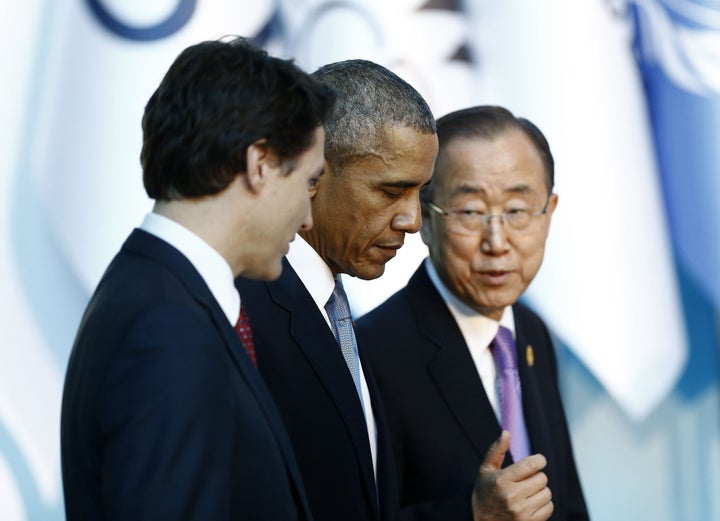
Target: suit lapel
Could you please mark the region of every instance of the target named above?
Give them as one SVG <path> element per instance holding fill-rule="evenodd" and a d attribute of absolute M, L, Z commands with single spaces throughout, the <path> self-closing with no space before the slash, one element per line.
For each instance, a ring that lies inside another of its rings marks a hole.
<path fill-rule="evenodd" d="M 377 443 L 377 482 L 376 489 L 378 497 L 376 503 L 379 510 L 378 514 L 380 519 L 391 519 L 397 516 L 394 513 L 397 506 L 398 497 L 396 476 L 392 451 L 391 437 L 386 427 L 388 424 L 385 410 L 381 400 L 379 388 L 377 384 L 369 361 L 364 355 L 363 348 L 359 345 L 359 355 L 364 371 L 375 419 Z"/>
<path fill-rule="evenodd" d="M 500 428 L 464 339 L 453 317 L 432 283 L 423 264 L 410 279 L 407 288 L 410 304 L 416 316 L 419 333 L 437 349 L 428 362 L 428 369 L 440 393 L 455 417 L 458 423 L 481 458 L 485 455 L 487 448 L 500 435 Z M 487 429 L 487 425 L 494 425 L 495 429 Z"/>
<path fill-rule="evenodd" d="M 522 387 L 523 409 L 532 452 L 537 453 L 542 453 L 547 457 L 552 456 L 547 452 L 552 450 L 553 444 L 548 435 L 552 431 L 548 423 L 550 419 L 542 398 L 546 394 L 542 388 L 544 381 L 552 376 L 545 373 L 540 374 L 539 364 L 536 365 L 535 352 L 539 355 L 552 347 L 546 344 L 541 331 L 536 331 L 525 317 L 524 312 L 518 305 L 513 307 L 516 329 L 516 342 L 518 353 L 518 366 Z M 533 352 L 532 356 L 527 355 L 529 350 Z"/>
<path fill-rule="evenodd" d="M 151 258 L 157 262 L 165 265 L 178 276 L 198 304 L 207 309 L 213 322 L 221 334 L 230 357 L 260 405 L 265 417 L 275 434 L 276 442 L 284 458 L 288 472 L 298 492 L 297 497 L 301 504 L 305 513 L 309 513 L 309 506 L 303 490 L 300 473 L 279 413 L 263 380 L 247 354 L 237 334 L 204 281 L 190 261 L 175 248 L 162 240 L 141 230 L 134 230 L 123 247 L 135 254 Z"/>
<path fill-rule="evenodd" d="M 284 259 L 283 272 L 279 280 L 268 285 L 270 295 L 275 304 L 285 309 L 290 315 L 290 334 L 297 345 L 303 352 L 310 365 L 336 405 L 339 414 L 346 425 L 356 451 L 356 455 L 365 481 L 367 492 L 377 506 L 377 497 L 374 472 L 366 422 L 355 386 L 336 340 L 315 302 L 290 264 Z"/>

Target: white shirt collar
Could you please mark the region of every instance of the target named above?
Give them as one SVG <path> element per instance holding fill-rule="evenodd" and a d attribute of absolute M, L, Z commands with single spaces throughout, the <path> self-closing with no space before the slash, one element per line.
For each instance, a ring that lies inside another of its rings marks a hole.
<path fill-rule="evenodd" d="M 230 322 L 234 326 L 239 316 L 240 308 L 240 297 L 234 285 L 234 279 L 231 268 L 227 262 L 220 254 L 201 238 L 175 221 L 156 213 L 148 213 L 139 228 L 166 242 L 181 252 L 191 263 L 199 273 Z"/>
<path fill-rule="evenodd" d="M 304 240 L 300 235 L 296 235 L 295 240 L 291 242 L 287 258 L 293 268 L 303 283 L 326 320 L 330 324 L 329 319 L 325 310 L 325 306 L 333 292 L 335 287 L 335 280 L 330 269 L 325 262 L 309 243 Z"/>
<path fill-rule="evenodd" d="M 515 339 L 515 326 L 512 306 L 505 306 L 500 323 L 483 315 L 468 306 L 452 293 L 443 283 L 429 257 L 424 262 L 430 278 L 432 282 L 451 312 L 465 338 L 476 338 L 479 344 L 488 346 L 496 335 L 500 325 L 509 329 Z"/>
<path fill-rule="evenodd" d="M 311 296 L 317 307 L 325 319 L 327 326 L 331 327 L 330 321 L 326 311 L 325 306 L 333 292 L 335 287 L 335 280 L 330 269 L 320 255 L 301 236 L 296 235 L 294 240 L 290 245 L 289 251 L 286 257 Z M 358 360 L 362 390 L 362 397 L 374 471 L 377 479 L 377 439 L 375 419 L 370 396 L 361 361 Z"/>

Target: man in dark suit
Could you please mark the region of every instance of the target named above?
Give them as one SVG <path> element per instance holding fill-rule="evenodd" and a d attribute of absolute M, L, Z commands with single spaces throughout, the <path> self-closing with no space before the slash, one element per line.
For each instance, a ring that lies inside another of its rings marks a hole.
<path fill-rule="evenodd" d="M 362 352 L 358 356 L 340 273 L 371 280 L 383 274 L 385 264 L 403 244 L 405 233 L 418 232 L 421 222 L 419 192 L 430 180 L 437 147 L 434 118 L 425 101 L 411 86 L 383 67 L 360 59 L 326 65 L 312 75 L 336 91 L 337 100 L 330 118 L 326 122 L 325 174 L 320 180 L 312 204 L 314 229 L 301 231 L 288 256 L 280 280 L 268 284 L 238 279 L 259 346 L 257 353 L 259 368 L 275 399 L 289 432 L 316 521 L 361 521 L 394 519 L 397 511 L 397 495 L 385 420 L 375 384 Z"/>
<path fill-rule="evenodd" d="M 439 151 L 431 186 L 423 194 L 423 237 L 430 254 L 403 289 L 358 321 L 358 337 L 377 379 L 391 426 L 404 520 L 483 520 L 538 519 L 575 520 L 588 519 L 557 384 L 556 360 L 550 335 L 539 317 L 517 301 L 540 269 L 551 218 L 559 198 L 553 193 L 554 165 L 548 143 L 536 126 L 500 107 L 483 106 L 454 112 L 438 120 Z"/>
<path fill-rule="evenodd" d="M 253 348 L 246 324 L 237 322 L 242 305 L 233 280 L 238 275 L 267 280 L 280 276 L 281 260 L 298 229 L 307 230 L 312 224 L 310 198 L 323 169 L 324 132 L 322 124 L 334 95 L 288 61 L 270 57 L 241 38 L 193 45 L 179 55 L 146 106 L 143 121 L 144 143 L 141 157 L 145 190 L 156 203 L 139 228 L 132 232 L 104 274 L 84 314 L 70 358 L 63 398 L 61 434 L 65 505 L 68 520 L 311 520 L 302 482 L 283 423 L 269 393 L 245 349 Z"/>

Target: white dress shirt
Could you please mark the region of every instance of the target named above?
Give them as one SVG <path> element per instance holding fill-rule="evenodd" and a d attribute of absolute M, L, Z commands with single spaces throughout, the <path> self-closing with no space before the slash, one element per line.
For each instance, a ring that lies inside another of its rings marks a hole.
<path fill-rule="evenodd" d="M 325 309 L 325 305 L 334 291 L 335 283 L 331 270 L 315 250 L 301 236 L 297 235 L 295 239 L 291 244 L 287 258 L 293 268 L 310 294 L 318 309 L 326 321 L 328 328 L 332 331 L 329 317 Z M 377 477 L 377 443 L 376 426 L 368 388 L 361 363 L 358 359 L 362 396 L 374 470 Z"/>
<path fill-rule="evenodd" d="M 240 296 L 234 284 L 234 277 L 230 266 L 220 254 L 201 238 L 186 228 L 174 221 L 156 213 L 148 213 L 139 228 L 157 237 L 179 250 L 191 263 L 201 276 L 231 324 L 234 327 L 238 319 L 240 311 Z"/>
<path fill-rule="evenodd" d="M 447 305 L 459 328 L 468 347 L 490 403 L 500 423 L 501 417 L 498 395 L 498 385 L 496 368 L 492 353 L 489 347 L 497 333 L 500 325 L 509 329 L 515 339 L 515 327 L 513 311 L 511 306 L 507 306 L 504 310 L 500 323 L 483 315 L 468 306 L 456 297 L 442 282 L 432 262 L 427 258 L 424 262 L 430 278 L 433 284 Z"/>

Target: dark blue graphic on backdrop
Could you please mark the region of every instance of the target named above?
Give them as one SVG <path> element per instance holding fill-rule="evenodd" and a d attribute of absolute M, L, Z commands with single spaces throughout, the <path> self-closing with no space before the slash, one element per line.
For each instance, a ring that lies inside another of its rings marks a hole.
<path fill-rule="evenodd" d="M 178 0 L 175 10 L 164 20 L 159 23 L 143 27 L 132 26 L 119 19 L 104 6 L 102 0 L 87 0 L 87 4 L 95 17 L 106 29 L 119 36 L 126 39 L 140 41 L 150 41 L 165 38 L 177 32 L 186 24 L 193 14 L 196 4 L 196 0 Z"/>

